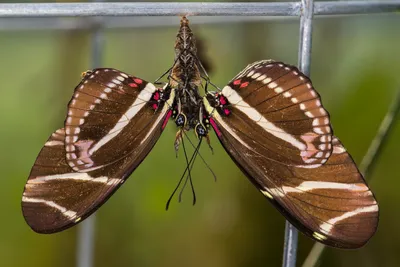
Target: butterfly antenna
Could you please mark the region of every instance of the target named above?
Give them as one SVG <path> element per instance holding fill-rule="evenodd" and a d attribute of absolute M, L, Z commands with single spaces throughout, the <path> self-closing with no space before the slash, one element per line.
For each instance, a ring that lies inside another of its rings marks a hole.
<path fill-rule="evenodd" d="M 187 174 L 184 184 L 181 189 L 180 192 L 178 200 L 180 203 L 182 199 L 182 194 L 187 184 L 188 179 L 191 179 L 191 168 L 189 162 L 189 161 L 186 150 L 184 142 L 184 141 L 183 137 L 181 140 L 182 142 L 182 146 L 184 153 L 186 161 L 187 166 L 189 166 L 188 172 L 188 176 Z M 193 163 L 194 161 L 195 156 L 193 159 Z"/>
<path fill-rule="evenodd" d="M 189 179 L 189 175 L 187 175 L 185 180 L 184 184 L 181 189 L 180 192 L 178 200 L 179 204 L 180 203 L 182 199 L 182 194 L 184 190 L 184 189 L 186 186 Z M 190 178 L 191 180 L 191 177 Z"/>
<path fill-rule="evenodd" d="M 166 210 L 168 210 L 169 206 L 170 203 L 177 190 L 182 182 L 183 178 L 184 178 L 187 171 L 188 171 L 189 167 L 194 159 L 198 151 L 199 147 L 199 146 L 198 146 L 195 151 L 190 160 L 189 159 L 189 164 L 187 165 L 185 170 L 180 179 L 178 184 L 171 195 L 166 204 Z M 200 143 L 199 145 L 202 143 L 200 141 Z"/>
<path fill-rule="evenodd" d="M 198 150 L 198 154 L 201 159 L 207 168 L 211 173 L 213 176 L 215 182 L 217 181 L 217 177 L 213 170 L 212 169 L 207 163 Z M 195 147 L 195 146 L 193 142 L 192 142 L 187 134 L 184 134 L 185 136 L 193 147 L 194 149 Z"/>
<path fill-rule="evenodd" d="M 183 175 L 181 177 L 178 184 L 169 198 L 166 204 L 166 210 L 168 210 L 170 203 L 172 199 L 180 185 L 185 175 L 186 171 L 185 171 Z"/>
<path fill-rule="evenodd" d="M 192 179 L 192 177 L 189 177 L 190 182 L 192 191 L 193 199 L 193 205 L 197 204 L 196 203 L 196 195 Z M 192 167 L 194 166 L 194 162 L 196 161 L 193 161 Z M 201 141 L 200 139 L 199 146 L 201 142 Z"/>
<path fill-rule="evenodd" d="M 192 191 L 193 199 L 193 205 L 195 205 L 196 201 L 196 196 L 194 187 L 192 177 L 191 175 L 188 175 L 185 181 L 185 183 L 180 193 L 179 198 L 179 203 L 181 200 L 181 196 L 186 185 L 188 180 L 190 181 Z M 202 139 L 200 139 L 199 143 L 195 149 L 195 151 L 192 158 L 194 158 L 193 159 L 190 164 L 189 169 L 189 174 L 190 172 L 194 166 L 196 157 L 199 153 L 199 147 L 200 149 Z"/>

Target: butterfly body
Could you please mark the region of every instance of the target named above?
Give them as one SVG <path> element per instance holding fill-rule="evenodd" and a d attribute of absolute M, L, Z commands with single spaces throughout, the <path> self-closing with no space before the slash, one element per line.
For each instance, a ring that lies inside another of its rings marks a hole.
<path fill-rule="evenodd" d="M 175 61 L 172 67 L 168 82 L 168 86 L 175 89 L 176 93 L 173 106 L 173 117 L 177 125 L 180 129 L 177 135 L 176 143 L 179 143 L 181 138 L 181 131 L 188 131 L 194 129 L 196 134 L 202 136 L 207 136 L 207 129 L 203 123 L 204 111 L 203 97 L 199 94 L 199 87 L 202 83 L 201 72 L 201 63 L 197 57 L 197 53 L 196 40 L 189 26 L 189 20 L 184 16 L 181 20 L 181 24 L 177 36 L 175 46 Z"/>

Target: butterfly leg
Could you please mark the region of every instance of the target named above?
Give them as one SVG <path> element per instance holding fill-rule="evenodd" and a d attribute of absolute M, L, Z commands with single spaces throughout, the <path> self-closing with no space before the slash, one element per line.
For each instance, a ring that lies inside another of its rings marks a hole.
<path fill-rule="evenodd" d="M 174 146 L 176 154 L 176 157 L 178 157 L 178 152 L 180 144 L 182 140 L 182 133 L 183 129 L 180 129 L 176 134 L 175 140 L 174 142 Z"/>

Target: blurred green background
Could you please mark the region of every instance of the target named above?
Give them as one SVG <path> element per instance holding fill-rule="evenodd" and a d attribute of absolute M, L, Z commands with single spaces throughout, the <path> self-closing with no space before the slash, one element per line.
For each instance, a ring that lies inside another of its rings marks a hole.
<path fill-rule="evenodd" d="M 213 156 L 206 145 L 200 151 L 219 179 L 215 184 L 211 174 L 199 159 L 192 174 L 198 199 L 196 206 L 191 206 L 192 198 L 189 187 L 184 191 L 182 204 L 173 199 L 169 212 L 165 212 L 165 204 L 185 167 L 183 153 L 176 159 L 173 145 L 176 126 L 170 123 L 154 149 L 126 183 L 96 214 L 95 266 L 167 266 L 208 266 L 213 267 L 280 266 L 283 251 L 284 219 L 248 181 L 223 150 L 213 133 L 211 139 L 215 151 Z M 77 226 L 59 234 L 40 235 L 33 232 L 26 224 L 21 213 L 20 204 L 23 187 L 38 153 L 50 134 L 62 126 L 66 112 L 66 106 L 82 72 L 90 68 L 90 32 L 85 30 L 52 31 L 46 30 L 19 31 L 0 31 L 0 75 L 1 79 L 0 118 L 0 158 L 2 182 L 0 189 L 0 266 L 30 266 L 51 267 L 75 266 Z M 314 20 L 311 78 L 331 116 L 335 134 L 341 139 L 356 161 L 360 162 L 376 132 L 395 93 L 400 87 L 400 16 L 392 15 L 318 18 Z M 257 60 L 271 58 L 293 64 L 297 64 L 298 34 L 298 19 L 273 20 L 260 22 L 223 24 L 196 24 L 192 27 L 196 35 L 204 41 L 207 56 L 213 66 L 212 81 L 221 87 L 249 63 Z M 398 120 L 394 129 L 371 177 L 370 185 L 380 204 L 381 215 L 378 231 L 364 248 L 353 251 L 328 249 L 323 257 L 322 266 L 400 266 L 400 193 L 399 153 L 400 149 L 400 124 Z M 173 64 L 175 37 L 180 20 L 176 16 L 176 26 L 162 27 L 106 30 L 102 66 L 116 68 L 152 82 Z M 299 265 L 303 262 L 314 242 L 300 234 Z"/>

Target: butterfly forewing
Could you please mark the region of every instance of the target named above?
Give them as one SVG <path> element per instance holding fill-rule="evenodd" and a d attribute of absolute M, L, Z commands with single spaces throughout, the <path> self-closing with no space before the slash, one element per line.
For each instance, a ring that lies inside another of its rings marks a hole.
<path fill-rule="evenodd" d="M 227 115 L 226 120 L 234 132 L 241 132 L 250 139 L 255 139 L 261 144 L 260 148 L 266 147 L 270 158 L 291 164 L 314 165 L 320 165 L 326 162 L 332 151 L 332 132 L 327 111 L 323 108 L 319 96 L 313 87 L 309 79 L 300 72 L 296 67 L 273 61 L 261 61 L 251 64 L 235 77 L 228 85 L 223 88 L 221 95 L 223 106 Z"/>
<path fill-rule="evenodd" d="M 90 109 L 91 102 L 81 101 L 80 97 L 84 93 L 78 89 L 83 83 L 87 88 L 84 92 L 91 91 L 92 96 L 99 90 L 97 86 L 108 85 L 113 78 L 94 79 L 91 83 L 87 82 L 87 76 L 75 91 L 74 97 L 69 104 L 68 116 L 65 129 L 60 129 L 53 133 L 41 151 L 34 165 L 24 190 L 22 204 L 24 217 L 33 230 L 42 233 L 49 233 L 61 231 L 72 226 L 87 217 L 103 204 L 143 160 L 157 141 L 172 112 L 167 104 L 163 101 L 157 102 L 161 99 L 161 94 L 170 94 L 173 99 L 173 92 L 156 90 L 151 98 L 141 98 L 138 111 L 133 115 L 126 115 L 121 107 L 104 101 L 97 103 L 96 108 Z M 149 84 L 141 80 L 136 80 L 137 87 L 131 86 L 132 90 L 139 90 L 139 92 L 129 92 L 127 87 L 115 87 L 126 90 L 124 97 L 132 99 L 128 100 L 117 97 L 107 98 L 117 101 L 128 110 L 138 106 L 132 105 L 141 95 L 141 91 L 147 90 Z M 116 128 L 116 136 L 111 135 L 115 132 L 110 130 L 117 124 L 121 117 L 127 117 L 127 123 L 120 127 Z M 113 136 L 94 153 L 89 153 L 93 147 L 106 137 Z M 90 167 L 76 161 L 72 161 L 74 155 L 68 152 L 75 152 L 79 161 L 94 163 Z M 90 113 L 85 118 L 77 113 L 81 111 Z M 98 134 L 95 129 L 100 130 L 104 127 L 109 129 Z M 73 123 L 82 118 L 85 122 L 81 124 Z M 71 162 L 74 163 L 81 168 L 71 168 Z M 123 76 L 120 72 L 116 71 L 117 75 Z M 76 128 L 80 130 L 74 135 Z M 72 122 L 67 121 L 71 116 Z M 97 69 L 91 72 L 96 73 Z"/>
<path fill-rule="evenodd" d="M 365 244 L 375 231 L 378 223 L 378 207 L 374 197 L 350 156 L 336 137 L 332 136 L 327 112 L 323 109 L 318 95 L 314 90 L 309 80 L 294 67 L 270 61 L 264 61 L 251 64 L 235 78 L 217 95 L 208 95 L 205 104 L 210 116 L 210 122 L 223 146 L 236 163 L 252 182 L 282 213 L 293 224 L 309 236 L 328 245 L 344 248 L 356 248 Z"/>
<path fill-rule="evenodd" d="M 114 69 L 96 69 L 86 73 L 82 81 L 76 88 L 72 99 L 69 104 L 67 117 L 65 122 L 66 140 L 66 156 L 68 164 L 76 171 L 83 171 L 97 168 L 119 159 L 130 153 L 137 153 L 138 143 L 145 141 L 138 138 L 141 132 L 149 130 L 152 124 L 154 115 L 154 109 L 149 108 L 149 103 L 157 89 L 152 84 Z M 157 108 L 161 110 L 162 106 Z"/>

